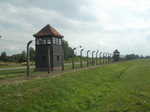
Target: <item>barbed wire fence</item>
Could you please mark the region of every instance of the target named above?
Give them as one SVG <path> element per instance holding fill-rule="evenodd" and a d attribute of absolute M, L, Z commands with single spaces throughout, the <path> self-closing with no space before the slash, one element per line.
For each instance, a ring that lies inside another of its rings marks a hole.
<path fill-rule="evenodd" d="M 74 53 L 73 53 L 72 57 L 72 61 L 71 66 L 72 64 L 72 69 L 75 69 L 73 70 L 80 68 L 85 68 L 93 66 L 103 65 L 105 64 L 109 64 L 113 62 L 113 53 L 107 52 L 103 52 L 100 50 L 93 50 L 85 49 L 80 47 L 80 51 L 79 48 L 73 48 Z M 77 52 L 78 50 L 78 54 Z"/>
<path fill-rule="evenodd" d="M 102 65 L 107 64 L 113 63 L 114 59 L 113 61 L 113 54 L 114 56 L 113 52 L 108 52 L 96 49 L 97 50 L 92 50 L 83 48 L 81 45 L 75 48 L 73 48 L 73 54 L 71 58 L 71 62 L 69 63 L 65 63 L 64 69 L 65 71 L 70 70 L 75 70 L 85 68 L 91 67 L 98 66 Z M 26 71 L 28 75 L 26 76 L 29 76 L 29 72 L 31 71 L 26 70 Z M 123 56 L 121 55 L 121 57 L 125 57 Z M 27 69 L 29 69 L 28 67 L 27 65 Z M 50 73 L 53 71 L 48 72 Z M 30 63 L 28 62 L 27 62 L 28 64 Z M 29 62 L 29 59 L 28 60 Z M 35 69 L 35 66 L 34 67 Z"/>

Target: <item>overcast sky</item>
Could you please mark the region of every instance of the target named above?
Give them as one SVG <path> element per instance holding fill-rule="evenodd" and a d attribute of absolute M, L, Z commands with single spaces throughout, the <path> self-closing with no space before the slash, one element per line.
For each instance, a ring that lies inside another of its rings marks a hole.
<path fill-rule="evenodd" d="M 55 28 L 64 35 L 64 39 L 68 41 L 71 47 L 76 47 L 80 45 L 87 49 L 92 49 L 90 50 L 98 49 L 104 51 L 112 52 L 114 49 L 118 49 L 122 54 L 136 53 L 139 54 L 150 55 L 150 0 L 0 0 L 0 35 L 4 36 L 0 41 L 0 52 L 5 51 L 10 54 L 18 53 L 25 49 L 26 43 L 30 40 L 34 39 L 32 35 L 38 31 L 43 27 L 48 24 L 49 24 Z"/>

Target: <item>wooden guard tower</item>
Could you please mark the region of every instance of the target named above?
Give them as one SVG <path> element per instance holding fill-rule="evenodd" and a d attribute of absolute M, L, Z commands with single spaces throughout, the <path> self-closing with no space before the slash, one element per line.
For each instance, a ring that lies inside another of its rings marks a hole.
<path fill-rule="evenodd" d="M 63 71 L 64 67 L 64 55 L 63 46 L 63 42 L 62 40 L 64 36 L 62 35 L 55 29 L 51 26 L 49 25 L 47 25 L 43 28 L 37 33 L 33 35 L 35 38 L 35 43 L 36 41 L 35 47 L 36 45 L 36 70 L 43 71 L 49 70 L 48 71 L 48 72 L 52 71 L 56 69 L 62 69 Z"/>
<path fill-rule="evenodd" d="M 113 61 L 119 61 L 120 57 L 120 52 L 116 49 L 113 53 Z"/>

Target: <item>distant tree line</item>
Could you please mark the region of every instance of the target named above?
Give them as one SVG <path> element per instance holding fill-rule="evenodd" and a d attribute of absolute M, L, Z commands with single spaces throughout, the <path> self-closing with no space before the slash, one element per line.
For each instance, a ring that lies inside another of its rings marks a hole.
<path fill-rule="evenodd" d="M 23 51 L 20 53 L 9 56 L 7 56 L 7 54 L 5 51 L 1 53 L 0 57 L 0 61 L 7 62 L 17 62 L 21 63 L 26 61 L 26 53 L 27 52 Z M 30 60 L 33 61 L 35 60 L 35 52 L 34 48 L 31 47 L 30 50 Z"/>
<path fill-rule="evenodd" d="M 125 56 L 125 59 L 129 60 L 136 59 L 140 58 L 140 56 L 135 54 L 129 54 Z"/>
<path fill-rule="evenodd" d="M 26 51 L 23 51 L 20 53 L 9 56 L 8 56 L 6 52 L 5 51 L 1 53 L 0 57 L 0 61 L 7 62 L 18 62 L 19 63 L 26 62 Z M 64 52 L 64 56 L 65 60 L 66 60 L 72 57 L 73 53 L 73 50 L 69 45 L 67 41 L 63 41 L 64 45 L 63 43 Z M 34 48 L 31 47 L 30 50 L 30 59 L 31 61 L 35 61 L 35 52 Z"/>
<path fill-rule="evenodd" d="M 135 54 L 129 54 L 125 55 L 125 57 L 121 57 L 122 60 L 128 60 L 141 59 L 146 59 L 150 58 L 150 56 L 146 56 L 140 55 L 142 56 Z"/>
<path fill-rule="evenodd" d="M 7 62 L 17 62 L 19 63 L 26 62 L 26 51 L 23 51 L 20 53 L 9 56 L 7 56 L 7 54 L 5 51 L 1 53 L 0 57 L 0 61 Z M 64 59 L 66 60 L 70 59 L 73 55 L 73 49 L 69 46 L 68 42 L 64 40 L 63 42 L 64 54 Z M 150 56 L 147 56 L 143 57 L 145 56 L 140 56 L 136 54 L 129 54 L 123 57 L 120 57 L 121 60 L 130 60 L 137 59 L 141 58 L 139 59 L 146 58 L 150 58 Z M 30 50 L 30 59 L 31 61 L 35 61 L 35 52 L 34 48 L 31 47 Z"/>
<path fill-rule="evenodd" d="M 64 40 L 63 42 L 64 56 L 65 61 L 66 60 L 72 57 L 73 56 L 73 52 L 74 52 L 72 48 L 69 46 L 68 42 Z"/>

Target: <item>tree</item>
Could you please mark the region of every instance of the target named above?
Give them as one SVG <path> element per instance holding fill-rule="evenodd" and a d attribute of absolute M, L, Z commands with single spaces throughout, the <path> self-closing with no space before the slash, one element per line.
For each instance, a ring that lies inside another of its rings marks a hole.
<path fill-rule="evenodd" d="M 31 47 L 30 50 L 30 59 L 31 61 L 35 61 L 35 52 L 34 48 Z"/>
<path fill-rule="evenodd" d="M 63 43 L 64 53 L 64 58 L 67 59 L 72 57 L 73 55 L 73 49 L 70 47 L 69 46 L 68 42 L 64 40 L 63 39 Z"/>
<path fill-rule="evenodd" d="M 26 52 L 24 51 L 23 50 L 21 54 L 18 54 L 18 59 L 19 57 L 18 62 L 22 63 L 20 62 L 25 62 L 26 60 Z"/>
<path fill-rule="evenodd" d="M 138 59 L 139 57 L 139 55 L 133 54 L 128 54 L 130 55 L 126 55 L 126 60 Z"/>
<path fill-rule="evenodd" d="M 0 59 L 5 62 L 7 61 L 7 56 L 6 52 L 2 52 L 1 55 Z"/>

